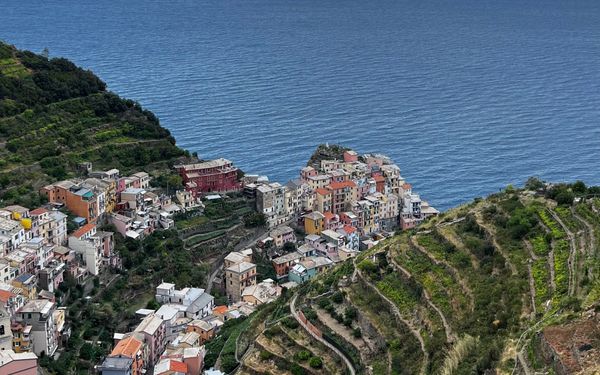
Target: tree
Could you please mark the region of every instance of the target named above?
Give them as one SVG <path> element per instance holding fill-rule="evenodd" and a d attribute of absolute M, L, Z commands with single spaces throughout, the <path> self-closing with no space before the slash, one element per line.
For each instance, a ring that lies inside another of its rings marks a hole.
<path fill-rule="evenodd" d="M 529 177 L 525 184 L 525 189 L 530 190 L 536 191 L 543 188 L 544 186 L 544 182 L 538 178 L 536 177 Z"/>
<path fill-rule="evenodd" d="M 147 309 L 156 310 L 157 310 L 160 308 L 160 304 L 154 298 L 149 301 L 148 302 L 146 306 Z"/>
<path fill-rule="evenodd" d="M 579 180 L 572 185 L 572 189 L 575 194 L 581 195 L 586 193 L 587 189 L 585 183 Z"/>
<path fill-rule="evenodd" d="M 266 225 L 266 217 L 264 214 L 256 212 L 251 212 L 244 215 L 243 218 L 244 225 L 249 228 L 257 227 L 261 227 Z"/>
<path fill-rule="evenodd" d="M 572 205 L 574 199 L 574 195 L 571 191 L 563 190 L 557 194 L 555 198 L 556 202 L 560 205 Z"/>
<path fill-rule="evenodd" d="M 289 253 L 295 251 L 297 247 L 295 243 L 293 242 L 285 242 L 283 246 L 283 250 L 287 253 Z"/>
<path fill-rule="evenodd" d="M 315 368 L 322 368 L 323 364 L 322 359 L 319 357 L 312 357 L 309 362 L 310 367 Z"/>
<path fill-rule="evenodd" d="M 81 348 L 79 354 L 81 359 L 87 360 L 91 360 L 94 356 L 94 347 L 89 343 L 84 343 Z"/>

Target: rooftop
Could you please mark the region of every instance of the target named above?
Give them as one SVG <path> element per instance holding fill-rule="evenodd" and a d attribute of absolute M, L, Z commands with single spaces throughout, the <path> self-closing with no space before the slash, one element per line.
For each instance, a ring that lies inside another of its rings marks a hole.
<path fill-rule="evenodd" d="M 54 305 L 54 303 L 50 301 L 42 299 L 38 299 L 34 300 L 31 300 L 24 306 L 18 311 L 21 313 L 38 313 L 45 314 L 49 313 Z"/>
<path fill-rule="evenodd" d="M 121 355 L 132 358 L 141 350 L 142 346 L 142 342 L 138 340 L 131 336 L 119 341 L 111 353 L 111 355 L 116 356 Z"/>
<path fill-rule="evenodd" d="M 293 261 L 299 259 L 303 257 L 300 253 L 296 252 L 292 252 L 292 253 L 287 254 L 274 259 L 273 258 L 273 262 L 276 264 L 282 264 Z"/>
<path fill-rule="evenodd" d="M 132 366 L 133 360 L 132 358 L 122 357 L 116 357 L 108 356 L 104 361 L 101 366 L 101 370 L 117 370 L 126 371 Z"/>
<path fill-rule="evenodd" d="M 174 167 L 178 168 L 182 168 L 186 170 L 192 170 L 212 168 L 227 166 L 231 165 L 233 163 L 232 162 L 228 160 L 223 158 L 213 160 L 199 163 L 192 164 L 178 165 Z"/>
<path fill-rule="evenodd" d="M 251 263 L 243 261 L 243 262 L 238 263 L 227 268 L 228 271 L 236 272 L 237 273 L 241 273 L 245 272 L 254 268 L 257 266 L 253 263 Z"/>
<path fill-rule="evenodd" d="M 92 231 L 96 228 L 96 225 L 91 223 L 89 223 L 76 230 L 71 236 L 73 237 L 80 238 L 88 233 Z"/>

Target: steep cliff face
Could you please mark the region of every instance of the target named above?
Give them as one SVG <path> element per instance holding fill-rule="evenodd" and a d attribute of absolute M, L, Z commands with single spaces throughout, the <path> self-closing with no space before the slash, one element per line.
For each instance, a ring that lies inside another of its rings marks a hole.
<path fill-rule="evenodd" d="M 594 316 L 600 290 L 599 275 L 600 199 L 589 198 L 570 204 L 574 199 L 561 199 L 564 205 L 557 205 L 555 192 L 537 193 L 509 190 L 449 211 L 413 231 L 399 234 L 291 292 L 289 298 L 296 303 L 283 305 L 302 314 L 323 339 L 340 350 L 357 373 L 389 374 L 469 374 L 493 371 L 500 373 L 531 373 L 544 370 L 560 371 L 569 368 L 587 373 L 600 363 L 597 353 L 600 343 L 597 330 L 590 330 L 585 336 L 579 332 Z M 244 358 L 241 373 L 251 373 L 267 365 L 272 373 L 300 373 L 301 369 L 310 370 L 310 358 L 321 356 L 327 373 L 348 373 L 348 368 L 337 354 L 320 343 L 293 319 L 293 314 L 273 325 L 254 332 L 260 345 L 250 349 Z M 564 346 L 550 345 L 559 336 L 569 337 Z M 573 356 L 569 348 L 576 346 L 584 355 Z M 573 194 L 572 187 L 563 186 L 563 194 Z M 542 341 L 547 355 L 540 356 Z"/>
<path fill-rule="evenodd" d="M 136 102 L 120 98 L 116 94 L 106 91 L 106 85 L 91 72 L 81 69 L 62 57 L 50 59 L 27 51 L 21 51 L 0 42 L 0 198 L 6 203 L 16 202 L 29 206 L 35 206 L 38 188 L 46 183 L 76 175 L 78 162 L 92 162 L 95 168 L 119 168 L 125 173 L 144 169 L 149 171 L 165 169 L 174 158 L 184 155 L 184 151 L 175 146 L 175 141 L 167 129 L 162 128 L 154 114 L 144 109 Z"/>

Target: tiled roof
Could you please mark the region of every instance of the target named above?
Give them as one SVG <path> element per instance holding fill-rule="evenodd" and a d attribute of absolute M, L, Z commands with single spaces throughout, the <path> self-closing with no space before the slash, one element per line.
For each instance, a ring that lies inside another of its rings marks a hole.
<path fill-rule="evenodd" d="M 315 190 L 317 194 L 324 195 L 330 195 L 332 192 L 329 190 L 325 188 L 318 188 Z"/>
<path fill-rule="evenodd" d="M 142 342 L 138 340 L 133 337 L 129 337 L 119 341 L 111 353 L 112 357 L 113 356 L 121 355 L 129 357 L 133 357 L 138 353 L 142 346 Z"/>
<path fill-rule="evenodd" d="M 36 216 L 43 214 L 48 212 L 48 210 L 42 207 L 38 208 L 37 208 L 31 211 L 30 212 L 31 215 Z"/>
<path fill-rule="evenodd" d="M 15 294 L 9 291 L 0 289 L 0 301 L 4 302 L 6 303 L 10 298 L 15 296 Z"/>
<path fill-rule="evenodd" d="M 228 307 L 224 305 L 220 306 L 216 306 L 213 310 L 213 313 L 216 314 L 224 314 L 228 311 Z"/>
<path fill-rule="evenodd" d="M 74 232 L 71 236 L 79 238 L 83 236 L 87 233 L 93 230 L 96 226 L 95 224 L 89 223 L 88 223 Z"/>
<path fill-rule="evenodd" d="M 355 227 L 348 225 L 344 225 L 344 228 L 343 226 L 344 231 L 348 234 L 354 233 L 357 229 Z"/>
<path fill-rule="evenodd" d="M 328 221 L 334 218 L 335 216 L 332 212 L 326 211 L 324 212 L 323 213 L 323 214 L 326 220 L 328 220 Z"/>

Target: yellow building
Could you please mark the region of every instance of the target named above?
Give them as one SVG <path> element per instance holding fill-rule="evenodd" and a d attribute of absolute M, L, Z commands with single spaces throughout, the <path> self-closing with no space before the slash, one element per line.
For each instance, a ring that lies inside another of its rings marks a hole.
<path fill-rule="evenodd" d="M 320 235 L 324 228 L 324 220 L 325 218 L 323 214 L 317 211 L 308 214 L 304 216 L 304 228 L 307 235 L 311 234 L 315 234 Z"/>

